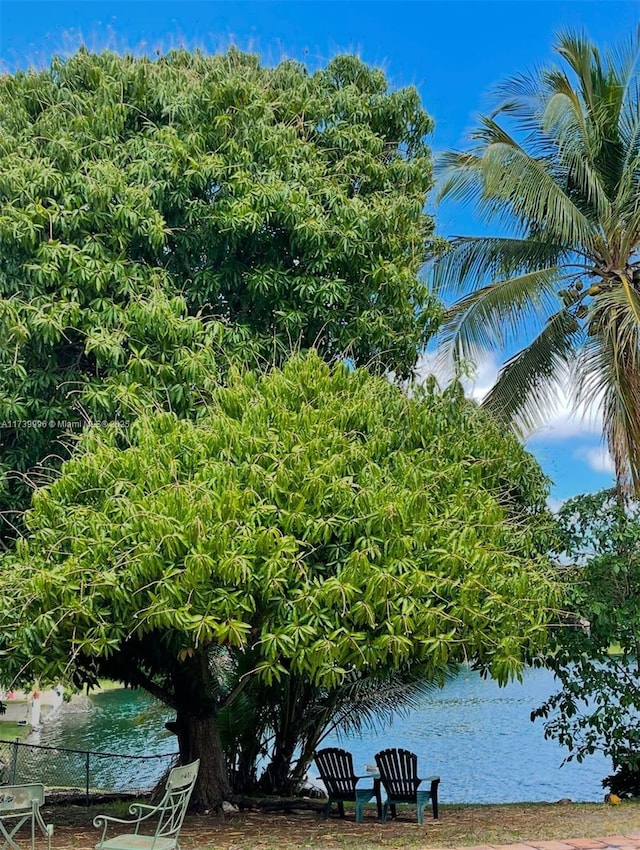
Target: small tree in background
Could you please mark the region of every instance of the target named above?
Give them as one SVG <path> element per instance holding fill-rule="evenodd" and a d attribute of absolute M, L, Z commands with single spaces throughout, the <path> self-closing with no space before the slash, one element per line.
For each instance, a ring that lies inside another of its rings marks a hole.
<path fill-rule="evenodd" d="M 568 760 L 582 761 L 589 754 L 599 751 L 612 758 L 615 774 L 605 781 L 618 794 L 638 794 L 640 790 L 640 517 L 636 501 L 622 501 L 613 489 L 569 499 L 559 511 L 559 522 L 563 537 L 563 555 L 570 564 L 561 568 L 567 583 L 569 610 L 564 624 L 555 632 L 549 663 L 563 687 L 531 716 L 545 718 L 545 737 L 556 739 L 569 749 Z"/>
<path fill-rule="evenodd" d="M 116 425 L 87 432 L 57 481 L 37 492 L 26 518 L 28 533 L 0 562 L 0 661 L 3 678 L 73 676 L 79 684 L 105 676 L 144 689 L 174 709 L 182 760 L 202 759 L 195 801 L 208 809 L 230 792 L 218 726 L 219 715 L 254 681 L 280 684 L 287 693 L 293 684 L 325 692 L 344 685 L 350 676 L 416 667 L 428 682 L 441 682 L 452 663 L 473 659 L 501 681 L 519 673 L 523 660 L 542 649 L 556 589 L 547 572 L 546 480 L 532 457 L 473 406 L 456 387 L 441 394 L 433 384 L 408 398 L 401 390 L 364 369 L 330 368 L 315 355 L 296 358 L 268 374 L 235 373 L 213 394 L 210 407 L 196 423 L 167 413 L 143 415 L 128 428 Z M 240 673 L 229 685 L 230 665 Z"/>

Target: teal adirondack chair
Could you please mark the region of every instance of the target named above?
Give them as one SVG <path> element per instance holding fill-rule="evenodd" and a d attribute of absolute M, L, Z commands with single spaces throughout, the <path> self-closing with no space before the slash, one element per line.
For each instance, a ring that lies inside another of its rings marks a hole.
<path fill-rule="evenodd" d="M 382 820 L 385 822 L 390 808 L 392 817 L 396 817 L 396 803 L 414 803 L 417 807 L 417 817 L 418 823 L 423 824 L 424 810 L 427 804 L 431 800 L 434 820 L 438 818 L 438 788 L 440 780 L 440 776 L 433 776 L 422 779 L 418 777 L 417 764 L 418 759 L 416 754 L 403 749 L 390 748 L 375 754 L 375 760 L 380 776 L 380 781 L 386 793 L 387 797 L 382 810 Z"/>
<path fill-rule="evenodd" d="M 352 755 L 348 751 L 338 748 L 327 748 L 314 753 L 314 759 L 319 771 L 321 779 L 327 791 L 328 801 L 325 807 L 324 816 L 328 819 L 331 809 L 332 803 L 337 803 L 339 816 L 344 818 L 344 802 L 354 802 L 356 809 L 356 822 L 362 822 L 362 812 L 364 804 L 372 799 L 375 794 L 371 778 L 368 777 L 370 784 L 362 784 L 363 777 L 356 776 L 354 772 Z"/>
<path fill-rule="evenodd" d="M 191 795 L 197 779 L 199 764 L 199 760 L 185 766 L 172 769 L 169 774 L 163 798 L 156 806 L 141 804 L 131 804 L 129 811 L 135 818 L 126 820 L 104 815 L 97 815 L 93 822 L 94 826 L 103 830 L 101 839 L 96 845 L 96 850 L 175 850 L 179 848 L 178 839 Z M 106 838 L 110 826 L 120 827 L 125 826 L 130 828 L 111 838 Z"/>

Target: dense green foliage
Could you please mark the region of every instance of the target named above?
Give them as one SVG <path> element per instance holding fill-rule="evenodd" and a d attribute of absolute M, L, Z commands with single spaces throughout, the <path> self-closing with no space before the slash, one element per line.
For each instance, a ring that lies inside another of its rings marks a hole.
<path fill-rule="evenodd" d="M 452 288 L 459 299 L 448 313 L 443 340 L 456 356 L 482 356 L 483 351 L 512 347 L 525 337 L 531 340 L 507 362 L 484 403 L 501 420 L 528 429 L 538 425 L 551 408 L 568 373 L 576 400 L 602 408 L 605 435 L 620 484 L 630 481 L 640 495 L 640 88 L 638 66 L 640 32 L 622 47 L 603 56 L 583 35 L 567 33 L 559 36 L 556 47 L 563 64 L 516 76 L 499 88 L 496 108 L 472 135 L 477 144 L 471 151 L 446 156 L 444 194 L 476 203 L 479 214 L 504 226 L 506 236 L 455 239 L 448 254 L 436 266 L 436 284 Z"/>
<path fill-rule="evenodd" d="M 302 687 L 330 690 L 346 683 L 351 675 L 417 666 L 427 681 L 442 681 L 452 662 L 473 660 L 502 681 L 519 673 L 523 659 L 544 647 L 550 606 L 557 596 L 547 572 L 546 480 L 532 457 L 454 388 L 442 393 L 433 384 L 407 397 L 399 388 L 363 369 L 329 368 L 316 354 L 298 357 L 266 375 L 232 372 L 199 421 L 183 420 L 170 413 L 143 414 L 127 428 L 116 424 L 86 432 L 58 480 L 37 492 L 26 518 L 28 533 L 0 563 L 1 676 L 51 679 L 73 673 L 79 681 L 105 676 L 144 688 L 175 708 L 182 756 L 203 758 L 199 801 L 212 806 L 226 789 L 216 720 L 220 710 L 254 682 L 287 686 L 294 677 Z M 230 668 L 239 672 L 231 691 L 225 686 Z"/>
<path fill-rule="evenodd" d="M 58 447 L 54 439 L 65 430 L 77 431 L 88 419 L 128 418 L 150 399 L 180 414 L 191 414 L 236 353 L 278 362 L 287 350 L 314 346 L 327 360 L 347 352 L 354 362 L 407 376 L 437 314 L 418 275 L 433 224 L 422 209 L 432 180 L 429 152 L 424 140 L 432 125 L 413 89 L 389 92 L 384 75 L 351 56 L 338 57 L 313 74 L 293 61 L 264 69 L 256 57 L 235 51 L 215 56 L 176 51 L 155 60 L 81 51 L 67 60 L 54 59 L 49 69 L 0 77 L 0 463 L 0 507 L 25 507 L 25 489 L 3 475 L 12 470 L 27 471 Z"/>
<path fill-rule="evenodd" d="M 612 758 L 614 769 L 639 787 L 640 763 L 640 519 L 637 502 L 622 503 L 612 490 L 577 497 L 566 502 L 558 514 L 563 537 L 563 555 L 570 563 L 563 567 L 568 589 L 568 611 L 564 624 L 554 634 L 550 663 L 563 688 L 532 715 L 546 718 L 545 736 L 555 738 L 569 749 L 571 757 L 580 761 L 598 749 Z M 619 794 L 630 789 L 614 780 L 611 790 Z"/>

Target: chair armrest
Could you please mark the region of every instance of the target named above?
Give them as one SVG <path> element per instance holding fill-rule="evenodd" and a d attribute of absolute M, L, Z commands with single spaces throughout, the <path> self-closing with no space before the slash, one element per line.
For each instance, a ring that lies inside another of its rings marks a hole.
<path fill-rule="evenodd" d="M 134 803 L 129 806 L 129 811 L 133 817 L 130 819 L 124 819 L 102 814 L 97 815 L 94 819 L 93 825 L 98 828 L 104 825 L 113 824 L 121 824 L 125 825 L 135 823 L 148 818 L 158 811 L 158 807 L 140 803 Z M 141 813 L 145 809 L 149 809 L 146 814 Z"/>
<path fill-rule="evenodd" d="M 95 816 L 93 822 L 93 826 L 97 828 L 108 825 L 109 823 L 118 824 L 130 824 L 132 821 L 129 819 L 124 819 L 118 818 L 111 816 L 99 814 L 100 815 Z"/>
<path fill-rule="evenodd" d="M 145 819 L 151 816 L 158 811 L 158 806 L 153 806 L 148 804 L 140 803 L 134 803 L 130 805 L 129 810 L 132 815 L 138 815 L 138 819 Z M 143 810 L 147 810 L 147 814 L 143 815 Z"/>
<path fill-rule="evenodd" d="M 95 817 L 93 821 L 94 828 L 102 828 L 102 835 L 99 844 L 104 842 L 109 825 L 121 825 L 135 827 L 133 831 L 137 834 L 141 823 L 150 818 L 158 812 L 158 806 L 150 806 L 146 804 L 138 803 L 132 803 L 129 808 L 132 818 L 126 819 L 100 814 Z M 142 814 L 144 809 L 148 810 L 146 814 Z"/>
<path fill-rule="evenodd" d="M 415 788 L 420 789 L 424 786 L 428 785 L 432 787 L 435 782 L 436 786 L 440 781 L 440 776 L 435 776 L 431 777 L 428 777 L 418 780 Z"/>

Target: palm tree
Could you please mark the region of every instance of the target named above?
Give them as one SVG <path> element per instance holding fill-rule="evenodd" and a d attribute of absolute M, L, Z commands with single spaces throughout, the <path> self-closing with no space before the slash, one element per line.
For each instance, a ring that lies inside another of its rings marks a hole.
<path fill-rule="evenodd" d="M 631 485 L 640 496 L 640 84 L 638 74 L 640 30 L 620 49 L 603 55 L 582 33 L 561 33 L 554 48 L 563 63 L 511 78 L 497 89 L 497 108 L 479 124 L 472 137 L 476 145 L 468 152 L 451 152 L 442 157 L 443 196 L 472 201 L 484 219 L 500 221 L 508 235 L 499 238 L 459 237 L 434 264 L 435 290 L 454 289 L 459 300 L 447 312 L 443 330 L 444 349 L 458 358 L 476 358 L 484 351 L 517 343 L 527 333 L 527 344 L 506 362 L 484 404 L 499 418 L 523 432 L 539 425 L 558 391 L 558 382 L 569 378 L 575 401 L 599 405 L 603 419 L 603 429 L 621 487 Z"/>

